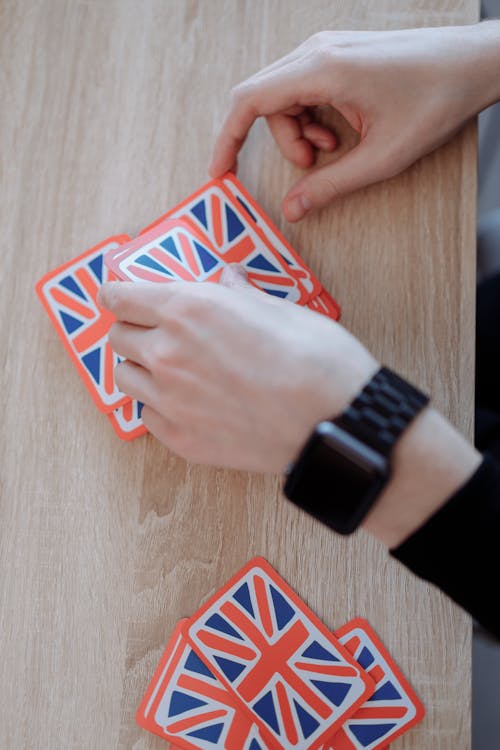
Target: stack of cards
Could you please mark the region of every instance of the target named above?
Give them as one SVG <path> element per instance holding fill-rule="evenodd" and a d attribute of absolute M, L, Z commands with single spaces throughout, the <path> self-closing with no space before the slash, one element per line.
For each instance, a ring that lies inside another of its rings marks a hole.
<path fill-rule="evenodd" d="M 310 308 L 337 321 L 340 314 L 338 305 L 249 194 L 233 175 L 229 173 L 220 180 L 213 180 L 139 233 L 133 241 L 128 235 L 113 236 L 44 276 L 36 286 L 39 297 L 99 410 L 107 415 L 114 429 L 122 439 L 129 440 L 147 432 L 141 420 L 142 405 L 119 391 L 114 383 L 113 370 L 119 360 L 109 346 L 107 335 L 114 318 L 98 305 L 96 299 L 97 290 L 104 281 L 118 280 L 164 282 L 177 280 L 217 282 L 226 264 L 238 262 L 246 268 L 250 283 L 269 294 Z"/>
<path fill-rule="evenodd" d="M 171 742 L 172 747 L 198 750 L 374 750 L 382 748 L 423 718 L 424 712 L 422 705 L 405 678 L 367 622 L 361 619 L 353 620 L 332 635 L 265 560 L 255 557 L 189 619 L 179 622 L 161 659 L 137 712 L 136 719 L 140 726 Z"/>
<path fill-rule="evenodd" d="M 120 392 L 114 382 L 114 368 L 120 360 L 108 344 L 108 332 L 115 318 L 97 304 L 97 291 L 103 282 L 116 280 L 103 263 L 103 257 L 106 252 L 130 241 L 130 236 L 120 235 L 108 239 L 47 274 L 37 283 L 36 290 L 55 328 L 98 409 L 106 414 L 116 432 L 122 439 L 129 440 L 145 433 L 146 429 L 142 423 L 141 414 L 142 405 Z"/>

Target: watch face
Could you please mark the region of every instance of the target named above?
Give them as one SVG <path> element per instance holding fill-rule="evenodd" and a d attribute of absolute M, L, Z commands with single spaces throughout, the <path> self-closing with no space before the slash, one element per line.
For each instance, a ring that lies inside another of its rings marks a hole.
<path fill-rule="evenodd" d="M 386 459 L 331 423 L 323 423 L 330 426 L 322 432 L 321 425 L 307 445 L 289 477 L 285 487 L 285 494 L 295 503 L 340 533 L 350 533 L 357 527 L 386 483 L 389 475 L 387 458 Z"/>

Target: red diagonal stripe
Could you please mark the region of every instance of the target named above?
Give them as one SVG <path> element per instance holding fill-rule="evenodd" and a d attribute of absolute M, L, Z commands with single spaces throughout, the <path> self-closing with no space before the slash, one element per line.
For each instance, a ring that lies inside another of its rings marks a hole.
<path fill-rule="evenodd" d="M 344 645 L 344 646 L 348 652 L 352 654 L 353 656 L 360 644 L 360 639 L 356 636 L 352 636 Z"/>
<path fill-rule="evenodd" d="M 348 665 L 341 665 L 337 666 L 328 664 L 321 665 L 315 664 L 311 664 L 304 662 L 296 662 L 295 668 L 318 673 L 326 675 L 339 676 L 355 677 L 359 674 L 357 669 Z"/>
<path fill-rule="evenodd" d="M 380 665 L 377 665 L 366 671 L 376 684 L 383 679 L 385 675 L 384 671 Z"/>
<path fill-rule="evenodd" d="M 303 623 L 298 620 L 273 646 L 268 643 L 253 622 L 231 602 L 225 602 L 221 608 L 222 613 L 236 625 L 258 649 L 260 653 L 260 658 L 256 665 L 250 670 L 237 689 L 246 702 L 250 702 L 275 673 L 280 674 L 296 691 L 323 719 L 331 716 L 332 710 L 314 691 L 309 688 L 295 671 L 288 666 L 286 662 L 294 654 L 307 638 L 308 632 Z"/>
<path fill-rule="evenodd" d="M 57 303 L 66 307 L 80 315 L 88 319 L 91 319 L 95 317 L 95 311 L 87 306 L 75 300 L 55 286 L 50 290 L 50 294 Z"/>
<path fill-rule="evenodd" d="M 239 702 L 233 694 L 229 692 L 226 688 L 218 684 L 211 684 L 193 676 L 182 673 L 179 677 L 177 683 L 180 688 L 194 692 L 201 696 L 205 696 L 224 705 L 233 708 L 239 707 Z"/>
<path fill-rule="evenodd" d="M 245 660 L 250 661 L 254 659 L 256 655 L 255 651 L 245 646 L 230 641 L 222 636 L 216 635 L 207 631 L 201 630 L 198 634 L 198 638 L 207 646 L 212 649 L 220 651 Z"/>
<path fill-rule="evenodd" d="M 262 272 L 256 271 L 255 272 L 252 268 L 248 268 L 248 274 L 253 280 L 262 282 L 263 283 L 274 283 L 280 286 L 289 287 L 295 287 L 296 285 L 293 279 L 292 280 L 289 276 L 281 275 L 277 270 L 274 274 L 276 278 L 274 278 L 268 273 L 266 274 Z"/>
<path fill-rule="evenodd" d="M 232 263 L 243 262 L 255 249 L 255 244 L 250 236 L 246 235 L 236 243 L 226 250 L 219 246 L 219 255 L 228 263 Z"/>
<path fill-rule="evenodd" d="M 221 204 L 220 199 L 214 193 L 211 197 L 211 209 L 212 215 L 213 229 L 215 241 L 217 246 L 221 247 L 223 244 L 223 233 L 221 211 Z"/>
<path fill-rule="evenodd" d="M 159 263 L 164 266 L 176 276 L 184 280 L 190 281 L 193 280 L 193 274 L 180 262 L 174 258 L 168 253 L 162 249 L 154 247 L 149 249 L 146 254 L 148 254 Z M 165 279 L 168 280 L 168 275 Z"/>
<path fill-rule="evenodd" d="M 189 730 L 189 729 L 202 723 L 214 720 L 223 717 L 227 716 L 227 711 L 222 709 L 204 713 L 206 714 L 198 714 L 189 718 L 183 719 L 168 725 L 164 728 L 168 732 L 174 734 Z"/>
<path fill-rule="evenodd" d="M 197 257 L 196 257 L 192 246 L 188 237 L 183 233 L 179 231 L 178 236 L 188 266 L 192 273 L 198 278 L 201 274 L 201 269 L 199 265 Z"/>
<path fill-rule="evenodd" d="M 294 745 L 298 742 L 298 737 L 294 720 L 284 685 L 278 680 L 276 687 L 277 697 L 281 715 L 282 716 L 286 735 L 289 742 Z"/>
<path fill-rule="evenodd" d="M 264 630 L 269 638 L 272 636 L 274 629 L 269 604 L 265 583 L 261 576 L 255 575 L 254 578 L 254 587 L 260 616 Z"/>
<path fill-rule="evenodd" d="M 354 719 L 395 719 L 402 718 L 407 714 L 408 708 L 403 706 L 371 707 L 366 706 L 359 709 L 351 718 Z"/>

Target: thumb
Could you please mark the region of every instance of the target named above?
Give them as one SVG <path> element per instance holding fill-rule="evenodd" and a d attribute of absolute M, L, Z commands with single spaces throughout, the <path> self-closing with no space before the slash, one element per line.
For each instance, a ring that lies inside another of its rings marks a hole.
<path fill-rule="evenodd" d="M 368 140 L 364 140 L 345 155 L 330 164 L 313 170 L 299 180 L 290 190 L 283 200 L 282 207 L 286 219 L 291 222 L 299 221 L 311 210 L 321 208 L 341 196 L 389 176 L 383 173 L 380 159 L 376 158 L 377 150 L 371 146 Z"/>
<path fill-rule="evenodd" d="M 251 286 L 249 282 L 247 273 L 244 267 L 235 263 L 234 264 L 230 264 L 225 267 L 221 275 L 219 283 L 229 288 L 239 288 L 253 290 L 254 287 Z"/>

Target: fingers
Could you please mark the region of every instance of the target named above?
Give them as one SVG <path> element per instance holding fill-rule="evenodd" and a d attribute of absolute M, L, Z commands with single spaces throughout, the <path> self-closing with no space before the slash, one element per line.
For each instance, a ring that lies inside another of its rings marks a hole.
<path fill-rule="evenodd" d="M 301 124 L 297 117 L 283 114 L 277 114 L 267 117 L 267 122 L 270 130 L 283 156 L 297 166 L 303 169 L 310 167 L 314 162 L 315 157 L 313 148 L 311 144 L 304 136 Z"/>
<path fill-rule="evenodd" d="M 310 210 L 321 208 L 338 197 L 385 178 L 384 166 L 379 158 L 376 150 L 367 139 L 361 143 L 338 160 L 330 164 L 311 171 L 297 182 L 285 197 L 282 204 L 282 208 L 286 219 L 291 222 L 300 221 Z"/>
<path fill-rule="evenodd" d="M 116 322 L 111 328 L 109 332 L 109 342 L 112 349 L 121 357 L 147 368 L 148 360 L 147 353 L 151 346 L 151 336 L 154 335 L 153 329 L 122 322 Z"/>
<path fill-rule="evenodd" d="M 312 122 L 303 126 L 303 134 L 306 139 L 312 143 L 314 147 L 322 151 L 329 152 L 333 151 L 337 145 L 337 140 L 335 134 L 327 127 L 318 123 Z"/>
<path fill-rule="evenodd" d="M 114 372 L 115 382 L 120 390 L 131 397 L 146 404 L 158 404 L 160 401 L 156 385 L 151 375 L 146 369 L 135 363 L 127 360 L 117 365 Z"/>
<path fill-rule="evenodd" d="M 112 312 L 117 319 L 140 326 L 153 327 L 159 323 L 158 308 L 167 301 L 173 292 L 172 287 L 182 282 L 170 282 L 166 284 L 161 284 L 126 282 L 121 281 L 102 284 L 98 294 L 98 303 Z"/>
<path fill-rule="evenodd" d="M 297 116 L 293 116 L 288 113 L 281 113 L 267 117 L 268 125 L 274 138 L 284 157 L 302 169 L 310 167 L 315 161 L 315 148 L 324 151 L 333 151 L 337 144 L 336 138 L 330 129 L 318 123 L 312 122 L 312 116 L 307 112 L 301 112 Z"/>
<path fill-rule="evenodd" d="M 272 70 L 268 74 L 251 78 L 235 89 L 231 108 L 225 119 L 215 145 L 209 172 L 212 177 L 219 177 L 232 167 L 254 121 L 260 116 L 269 116 L 284 112 L 297 105 L 304 106 L 324 104 L 328 103 L 328 97 L 320 93 L 317 78 L 311 65 L 306 60 L 302 61 L 298 58 L 285 65 Z"/>

